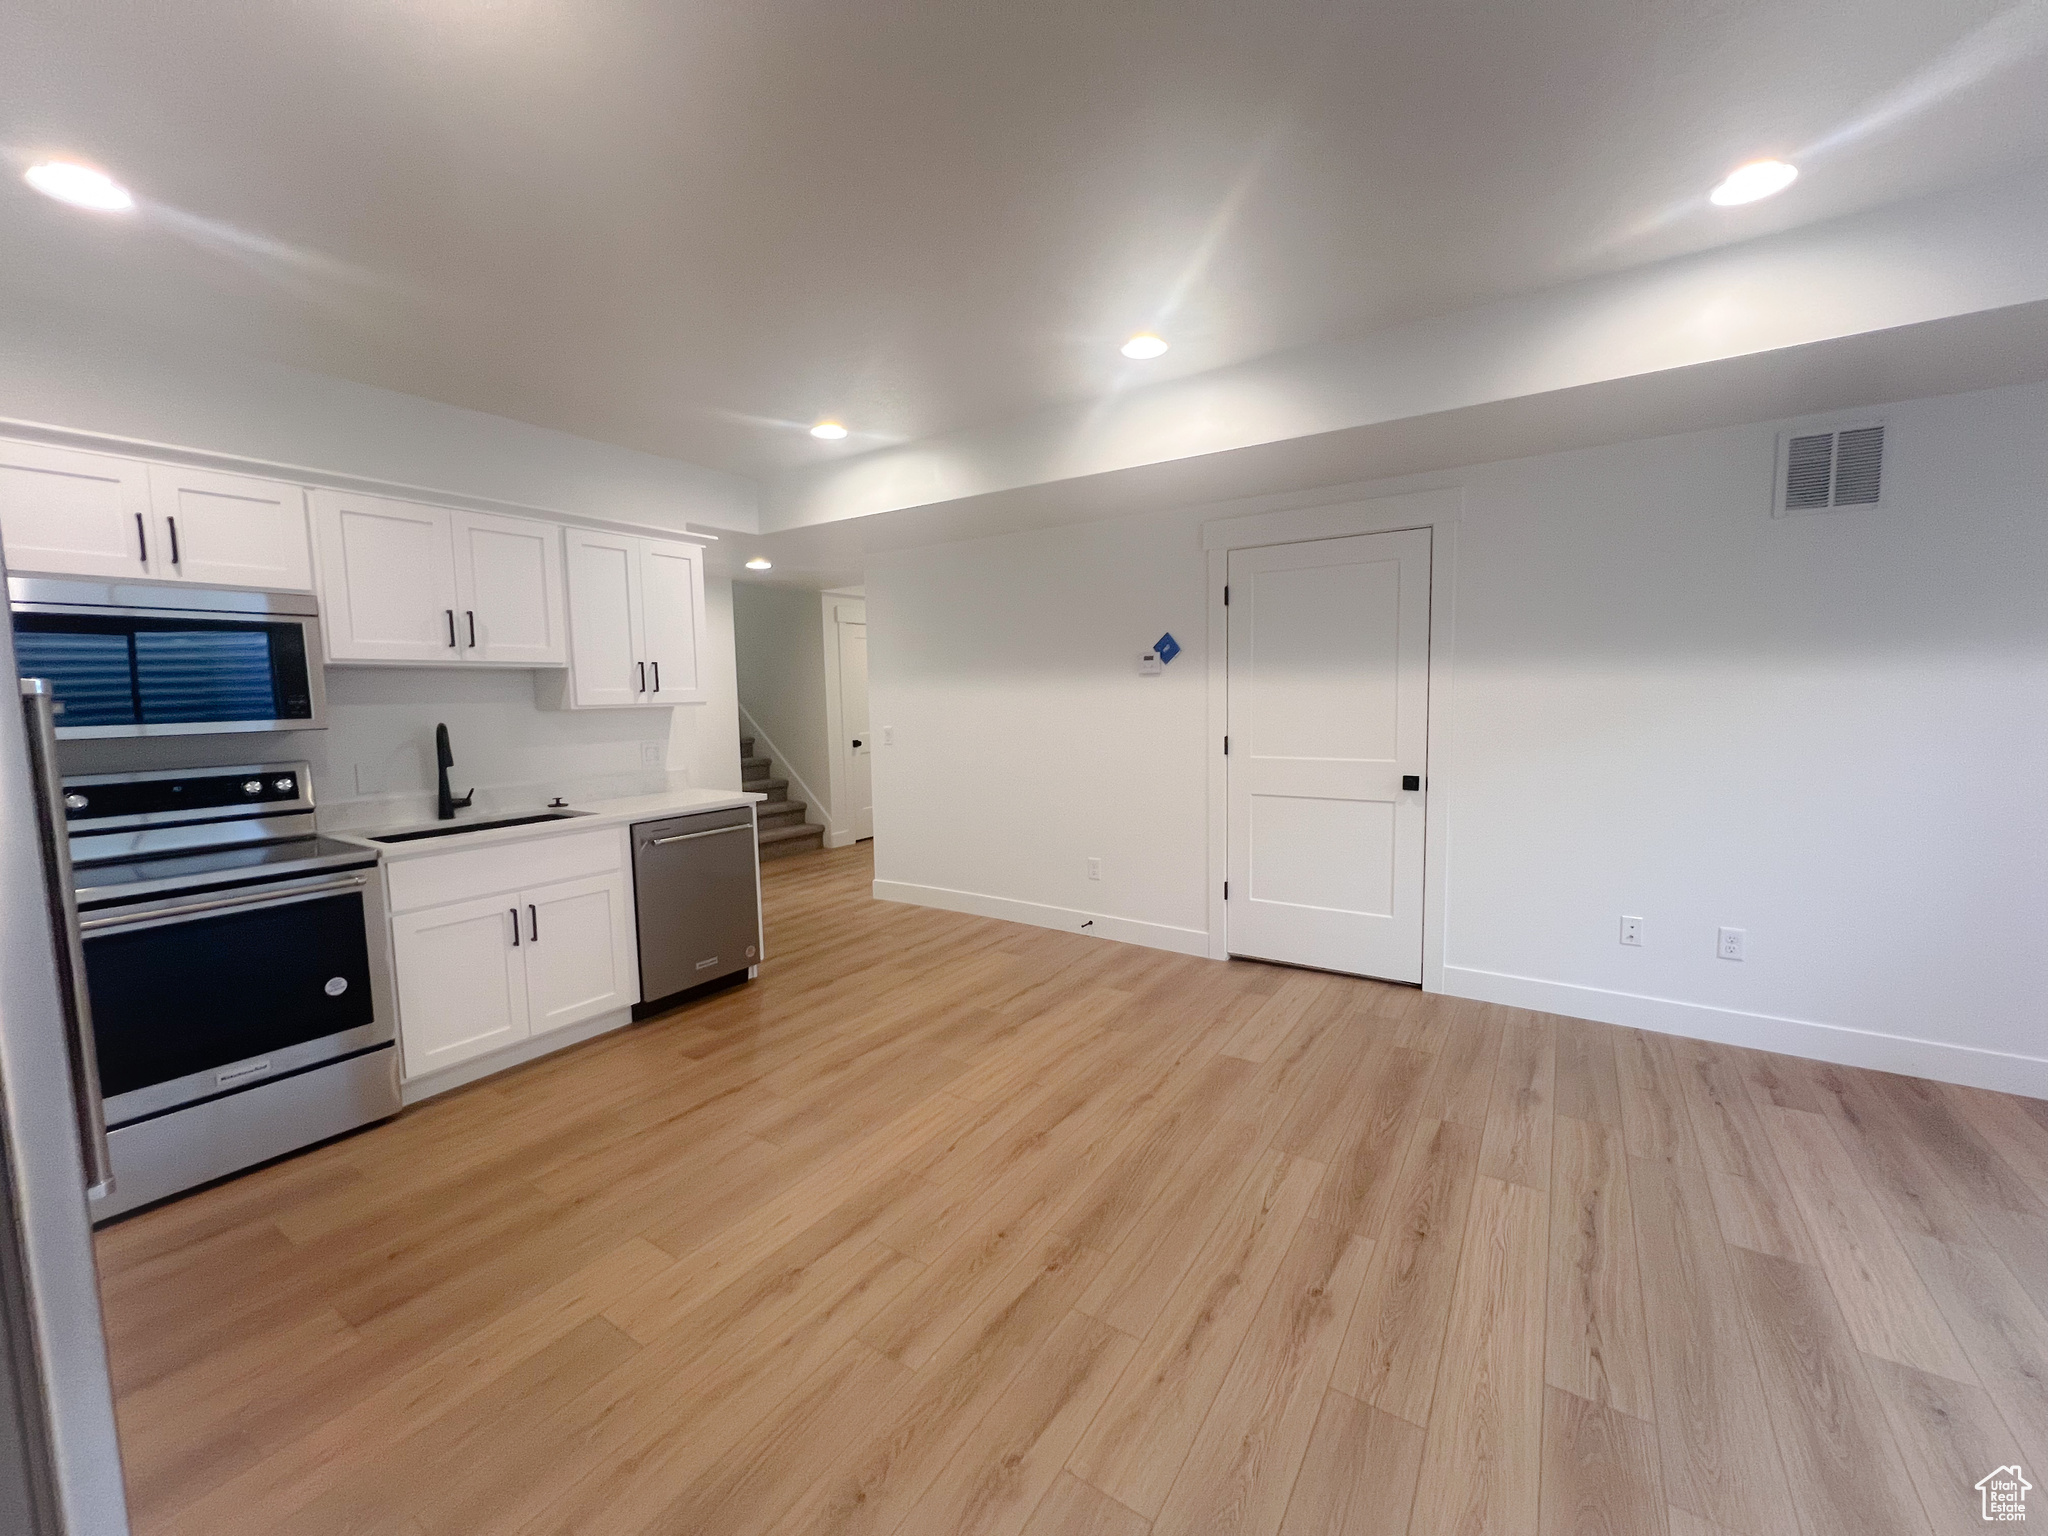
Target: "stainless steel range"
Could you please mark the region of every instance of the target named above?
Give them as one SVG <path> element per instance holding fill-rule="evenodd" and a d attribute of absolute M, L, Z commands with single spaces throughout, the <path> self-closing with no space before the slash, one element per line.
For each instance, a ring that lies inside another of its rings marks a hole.
<path fill-rule="evenodd" d="M 310 771 L 306 764 L 273 765 L 65 777 L 62 788 L 82 953 L 112 1165 L 113 1191 L 93 1205 L 100 1220 L 398 1112 L 400 1105 L 384 910 L 376 851 L 317 835 Z"/>

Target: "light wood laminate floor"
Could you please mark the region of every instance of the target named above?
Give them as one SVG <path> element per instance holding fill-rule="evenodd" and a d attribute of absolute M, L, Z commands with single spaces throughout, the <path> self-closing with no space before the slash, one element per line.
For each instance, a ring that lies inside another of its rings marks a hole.
<path fill-rule="evenodd" d="M 629 1533 L 1201 1533 L 1691 1536 L 1978 1531 L 1976 1479 L 2015 1460 L 2048 1487 L 2048 1105 L 1254 964 L 1214 962 L 869 899 L 869 853 L 857 847 L 766 868 L 770 958 L 757 983 L 411 1110 L 398 1120 L 113 1226 L 98 1241 L 136 1528 L 197 1536 L 554 1536 Z"/>

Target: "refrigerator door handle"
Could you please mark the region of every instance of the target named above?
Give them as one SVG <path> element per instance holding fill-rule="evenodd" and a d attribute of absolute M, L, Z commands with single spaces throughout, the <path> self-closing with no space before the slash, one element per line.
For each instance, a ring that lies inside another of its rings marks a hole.
<path fill-rule="evenodd" d="M 74 895 L 55 733 L 56 698 L 48 681 L 26 677 L 18 682 L 27 718 L 27 737 L 49 882 L 48 900 L 61 951 L 59 972 L 77 1116 L 90 1197 L 103 1197 L 114 1190 L 114 1176 L 97 1065 L 97 1054 L 80 925 Z"/>

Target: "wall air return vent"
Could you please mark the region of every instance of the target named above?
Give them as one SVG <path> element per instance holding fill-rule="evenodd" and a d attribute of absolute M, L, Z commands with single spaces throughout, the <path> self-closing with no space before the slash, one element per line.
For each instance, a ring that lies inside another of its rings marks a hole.
<path fill-rule="evenodd" d="M 1853 507 L 1882 506 L 1882 468 L 1886 431 L 1884 424 L 1866 424 L 1819 431 L 1781 434 L 1779 442 L 1774 513 L 1781 516 Z"/>

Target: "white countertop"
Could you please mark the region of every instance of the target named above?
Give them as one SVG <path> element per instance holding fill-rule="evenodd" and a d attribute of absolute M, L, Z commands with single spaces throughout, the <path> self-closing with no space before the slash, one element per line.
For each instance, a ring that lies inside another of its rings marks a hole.
<path fill-rule="evenodd" d="M 388 827 L 326 832 L 326 836 L 378 849 L 388 862 L 559 834 L 625 825 L 677 815 L 741 807 L 767 798 L 761 793 L 702 789 L 681 789 L 617 799 L 570 803 L 566 808 L 540 806 L 494 806 L 487 810 L 459 812 L 454 822 L 414 822 Z M 554 820 L 395 843 L 375 842 L 379 835 L 538 813 L 560 808 L 576 813 Z"/>

